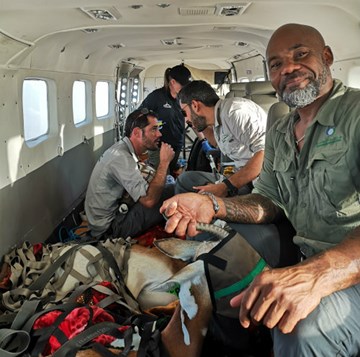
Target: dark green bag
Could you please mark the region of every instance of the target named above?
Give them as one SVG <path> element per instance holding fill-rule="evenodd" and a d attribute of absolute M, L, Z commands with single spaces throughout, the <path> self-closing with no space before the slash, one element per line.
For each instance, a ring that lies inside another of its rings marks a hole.
<path fill-rule="evenodd" d="M 210 252 L 200 255 L 198 259 L 204 260 L 205 272 L 212 301 L 214 313 L 223 316 L 233 318 L 238 318 L 238 314 L 237 310 L 230 307 L 230 300 L 236 295 L 246 288 L 252 281 L 256 275 L 260 273 L 266 266 L 266 262 L 261 257 L 243 237 L 233 229 L 227 237 L 223 239 Z"/>

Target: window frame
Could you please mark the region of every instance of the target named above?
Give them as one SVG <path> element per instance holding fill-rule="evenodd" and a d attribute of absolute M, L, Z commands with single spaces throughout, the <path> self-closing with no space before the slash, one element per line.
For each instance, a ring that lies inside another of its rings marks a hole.
<path fill-rule="evenodd" d="M 37 76 L 24 77 L 22 81 L 21 94 L 21 101 L 22 105 L 21 109 L 22 113 L 22 134 L 26 145 L 31 148 L 36 146 L 45 141 L 56 134 L 57 128 L 57 91 L 56 84 L 54 80 L 49 78 Z M 33 138 L 29 139 L 25 139 L 25 125 L 24 96 L 24 83 L 27 81 L 41 81 L 45 82 L 46 86 L 47 115 L 47 131 Z"/>
<path fill-rule="evenodd" d="M 92 84 L 89 80 L 82 79 L 78 78 L 80 79 L 75 79 L 72 83 L 71 92 L 72 114 L 72 122 L 76 128 L 89 124 L 92 120 Z M 76 82 L 80 82 L 84 83 L 85 87 L 85 109 L 85 119 L 80 122 L 75 123 L 74 108 L 74 86 Z"/>
<path fill-rule="evenodd" d="M 108 80 L 97 80 L 95 86 L 94 96 L 95 104 L 95 113 L 96 119 L 100 121 L 109 119 L 113 117 L 114 116 L 115 98 L 115 86 L 113 82 Z M 106 82 L 108 85 L 108 93 L 107 97 L 108 101 L 108 112 L 107 114 L 98 116 L 97 111 L 97 84 L 101 82 Z"/>

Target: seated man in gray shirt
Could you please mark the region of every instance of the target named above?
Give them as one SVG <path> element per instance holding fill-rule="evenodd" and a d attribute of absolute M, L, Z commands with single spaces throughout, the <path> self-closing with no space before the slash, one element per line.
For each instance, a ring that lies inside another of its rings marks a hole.
<path fill-rule="evenodd" d="M 141 161 L 140 157 L 150 150 L 157 150 L 161 136 L 160 129 L 161 122 L 159 122 L 155 113 L 144 108 L 130 114 L 126 120 L 125 127 L 125 137 L 113 145 L 104 153 L 95 166 L 88 185 L 85 201 L 85 210 L 91 231 L 92 237 L 121 237 L 136 236 L 149 228 L 162 222 L 164 217 L 158 212 L 163 200 L 171 197 L 174 193 L 174 185 L 166 185 L 166 177 L 169 164 L 174 156 L 174 152 L 170 144 L 162 143 L 160 150 L 160 163 L 156 171 Z"/>

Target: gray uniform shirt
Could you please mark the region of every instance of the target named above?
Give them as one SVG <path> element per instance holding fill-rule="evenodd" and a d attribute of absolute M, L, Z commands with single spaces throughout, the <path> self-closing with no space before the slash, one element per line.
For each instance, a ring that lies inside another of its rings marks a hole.
<path fill-rule="evenodd" d="M 224 154 L 230 158 L 234 163 L 235 169 L 239 169 L 245 165 L 249 159 L 251 159 L 255 153 L 265 148 L 265 133 L 267 116 L 264 110 L 258 105 L 250 100 L 243 98 L 228 98 L 217 102 L 215 106 L 215 113 L 214 136 L 220 150 Z"/>
<path fill-rule="evenodd" d="M 141 171 L 141 166 L 138 158 L 129 139 L 126 137 L 112 146 L 104 153 L 95 166 L 88 185 L 85 202 L 85 209 L 90 228 L 93 236 L 98 236 L 106 232 L 115 216 L 119 207 L 123 195 L 127 192 L 134 202 L 137 202 L 140 197 L 145 196 L 148 188 L 148 182 L 144 177 Z"/>

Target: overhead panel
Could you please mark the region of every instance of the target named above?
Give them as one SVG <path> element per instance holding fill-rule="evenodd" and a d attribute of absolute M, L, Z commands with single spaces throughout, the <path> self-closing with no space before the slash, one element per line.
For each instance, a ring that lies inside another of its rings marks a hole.
<path fill-rule="evenodd" d="M 215 7 L 183 7 L 179 8 L 179 14 L 183 16 L 205 16 L 214 15 L 215 13 Z"/>
<path fill-rule="evenodd" d="M 97 20 L 110 21 L 114 21 L 118 20 L 121 16 L 118 10 L 114 7 L 82 7 L 80 9 L 93 19 Z"/>
<path fill-rule="evenodd" d="M 23 50 L 32 46 L 32 44 L 21 40 L 19 40 L 5 33 L 0 31 L 0 63 L 8 63 L 9 60 L 15 56 L 15 55 Z"/>
<path fill-rule="evenodd" d="M 238 3 L 234 4 L 230 3 L 226 4 L 222 4 L 216 5 L 216 8 L 215 15 L 220 16 L 234 16 L 243 14 L 248 7 L 252 3 L 248 2 L 243 2 L 245 3 Z"/>
<path fill-rule="evenodd" d="M 213 15 L 218 16 L 234 16 L 243 14 L 248 7 L 250 6 L 251 2 L 244 2 L 242 3 L 231 3 L 219 4 L 213 7 L 214 6 L 180 7 L 179 10 L 179 14 L 183 16 L 209 16 Z"/>

